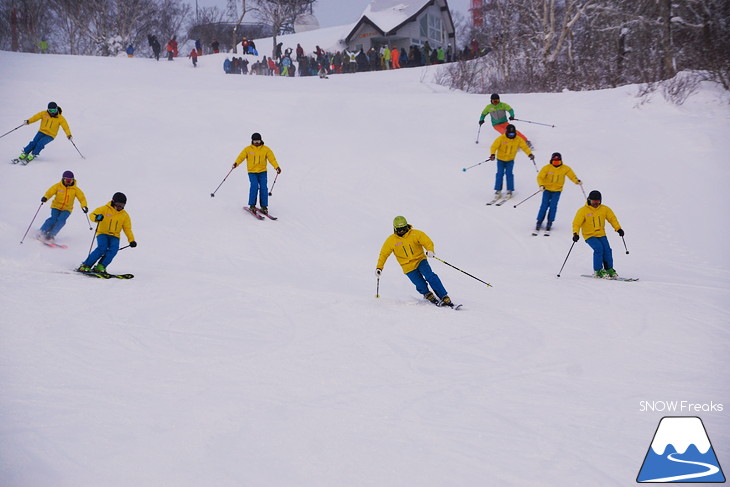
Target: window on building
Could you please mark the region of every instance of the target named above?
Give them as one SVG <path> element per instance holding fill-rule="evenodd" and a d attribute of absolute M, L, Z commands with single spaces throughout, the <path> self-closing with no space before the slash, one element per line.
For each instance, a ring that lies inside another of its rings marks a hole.
<path fill-rule="evenodd" d="M 439 43 L 443 43 L 443 34 L 441 17 L 428 14 L 424 14 L 420 20 L 420 34 L 422 38 L 426 38 L 432 41 Z"/>

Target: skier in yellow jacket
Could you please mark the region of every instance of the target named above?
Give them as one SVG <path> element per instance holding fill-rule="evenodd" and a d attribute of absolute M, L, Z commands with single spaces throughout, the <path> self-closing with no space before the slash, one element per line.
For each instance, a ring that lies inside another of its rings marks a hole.
<path fill-rule="evenodd" d="M 417 291 L 434 304 L 441 305 L 454 306 L 438 276 L 432 271 L 426 257 L 434 257 L 434 243 L 424 232 L 411 227 L 404 216 L 396 216 L 393 222 L 394 233 L 386 239 L 381 249 L 375 273 L 379 278 L 385 263 L 391 253 L 395 255 L 405 274 L 416 287 Z M 429 283 L 434 292 L 429 290 Z"/>
<path fill-rule="evenodd" d="M 537 176 L 537 183 L 543 191 L 542 198 L 542 202 L 538 212 L 537 218 L 536 231 L 540 230 L 544 219 L 547 213 L 547 222 L 546 231 L 550 231 L 556 216 L 558 202 L 561 196 L 566 176 L 577 185 L 582 184 L 571 168 L 563 163 L 562 156 L 559 152 L 554 152 L 551 157 L 550 163 L 543 167 L 539 172 Z"/>
<path fill-rule="evenodd" d="M 268 146 L 265 146 L 260 133 L 253 133 L 251 137 L 251 145 L 245 148 L 239 155 L 233 164 L 233 168 L 237 167 L 245 160 L 247 164 L 248 173 L 250 184 L 249 197 L 248 202 L 250 210 L 255 213 L 257 197 L 258 196 L 261 206 L 261 211 L 268 214 L 267 163 L 270 163 L 275 169 L 278 175 L 281 171 L 273 152 Z"/>
<path fill-rule="evenodd" d="M 40 228 L 39 238 L 49 241 L 53 241 L 55 237 L 64 226 L 73 209 L 75 199 L 77 198 L 84 214 L 88 212 L 87 202 L 84 193 L 76 185 L 76 181 L 72 171 L 65 171 L 62 175 L 62 180 L 49 188 L 41 199 L 41 203 L 45 203 L 49 198 L 54 198 L 51 207 L 51 215 Z"/>
<path fill-rule="evenodd" d="M 94 272 L 105 273 L 108 266 L 113 260 L 119 249 L 120 235 L 123 230 L 129 242 L 129 246 L 133 248 L 137 246 L 132 230 L 131 219 L 125 209 L 127 198 L 123 193 L 117 192 L 113 196 L 111 201 L 105 205 L 94 210 L 91 214 L 91 219 L 97 223 L 96 236 L 97 248 L 93 250 L 80 266 L 78 270 L 82 272 Z M 98 260 L 98 264 L 92 267 Z"/>
<path fill-rule="evenodd" d="M 497 160 L 497 170 L 494 187 L 495 193 L 495 197 L 500 197 L 503 186 L 503 180 L 506 174 L 507 190 L 507 197 L 511 197 L 514 190 L 514 177 L 513 173 L 514 161 L 518 149 L 522 149 L 528 156 L 531 160 L 535 160 L 531 150 L 523 139 L 517 136 L 517 131 L 514 125 L 508 124 L 504 134 L 497 137 L 490 148 L 490 160 Z"/>
<path fill-rule="evenodd" d="M 621 227 L 613 211 L 608 206 L 602 205 L 602 196 L 599 191 L 593 190 L 588 194 L 587 204 L 578 210 L 573 221 L 573 242 L 577 242 L 579 238 L 579 232 L 581 232 L 586 242 L 593 250 L 593 260 L 594 276 L 598 278 L 615 278 L 619 276 L 613 267 L 612 250 L 608 241 L 605 230 L 605 224 L 607 220 L 622 238 L 625 233 Z"/>
<path fill-rule="evenodd" d="M 23 150 L 18 159 L 26 164 L 34 159 L 44 148 L 48 143 L 55 139 L 58 133 L 59 128 L 63 128 L 69 140 L 72 140 L 72 135 L 65 117 L 63 117 L 61 108 L 54 102 L 50 102 L 46 111 L 41 111 L 23 122 L 28 125 L 37 121 L 41 121 L 39 130 L 35 136 Z"/>

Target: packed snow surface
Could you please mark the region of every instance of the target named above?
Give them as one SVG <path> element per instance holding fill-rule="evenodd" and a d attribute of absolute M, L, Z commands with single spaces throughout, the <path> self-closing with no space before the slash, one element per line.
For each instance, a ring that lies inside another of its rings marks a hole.
<path fill-rule="evenodd" d="M 520 152 L 516 158 L 516 198 L 501 207 L 485 206 L 494 190 L 494 163 L 461 170 L 485 160 L 497 132 L 485 124 L 476 145 L 477 119 L 489 96 L 464 94 L 433 83 L 434 68 L 331 76 L 327 79 L 224 75 L 223 54 L 201 57 L 195 70 L 190 61 L 0 53 L 0 132 L 11 130 L 55 100 L 63 109 L 82 157 L 62 133 L 28 166 L 0 164 L 0 458 L 0 483 L 5 487 L 313 486 L 612 486 L 633 484 L 661 416 L 701 416 L 721 464 L 730 464 L 729 380 L 730 262 L 727 251 L 730 111 L 721 91 L 707 83 L 681 107 L 658 96 L 640 104 L 635 86 L 592 92 L 501 95 L 522 119 L 556 126 L 517 123 L 536 146 L 537 168 Z M 92 279 L 71 271 L 88 255 L 94 234 L 78 204 L 58 238 L 67 250 L 47 248 L 32 237 L 51 211 L 39 198 L 70 169 L 93 209 L 124 191 L 138 247 L 120 250 L 109 271 L 136 274 L 130 281 Z M 567 180 L 551 237 L 532 236 L 540 195 L 514 206 L 537 190 L 536 172 L 558 150 L 590 191 L 598 188 L 626 231 L 625 242 L 611 229 L 607 230 L 619 275 L 641 279 L 632 283 L 580 278 L 591 271 L 591 250 L 582 240 L 572 246 L 571 219 L 586 200 L 580 188 Z M 376 297 L 375 260 L 397 214 L 434 239 L 436 257 L 491 284 L 492 288 L 433 258 L 429 261 L 462 311 L 439 309 L 421 299 L 392 256 L 386 264 Z M 282 167 L 268 205 L 279 221 L 257 221 L 240 209 L 247 202 L 248 178 L 244 168 L 230 169 L 253 132 L 260 132 Z M 5 160 L 16 157 L 39 128 L 36 124 L 13 131 L 0 140 Z M 713 407 L 673 412 L 645 407 L 665 400 Z"/>

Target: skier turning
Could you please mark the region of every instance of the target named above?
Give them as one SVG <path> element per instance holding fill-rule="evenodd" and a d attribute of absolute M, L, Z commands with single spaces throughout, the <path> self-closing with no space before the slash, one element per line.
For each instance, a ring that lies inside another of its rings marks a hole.
<path fill-rule="evenodd" d="M 396 216 L 393 221 L 394 233 L 386 239 L 381 249 L 375 272 L 376 276 L 380 277 L 385 263 L 391 253 L 395 255 L 405 274 L 416 287 L 417 291 L 433 304 L 454 307 L 452 302 L 438 275 L 433 272 L 426 257 L 434 257 L 434 243 L 423 231 L 411 228 L 404 216 Z M 434 292 L 429 290 L 429 283 Z"/>
<path fill-rule="evenodd" d="M 72 135 L 65 117 L 63 117 L 61 108 L 54 102 L 49 102 L 48 106 L 46 111 L 42 111 L 25 120 L 24 124 L 28 125 L 40 120 L 41 122 L 39 130 L 35 136 L 23 150 L 18 159 L 26 164 L 38 156 L 47 144 L 54 140 L 58 133 L 59 127 L 63 129 L 66 134 L 68 139 L 72 141 Z"/>
<path fill-rule="evenodd" d="M 586 242 L 593 250 L 593 259 L 594 277 L 601 278 L 615 279 L 619 276 L 613 267 L 612 251 L 605 230 L 605 224 L 607 220 L 622 238 L 625 232 L 621 227 L 613 211 L 608 206 L 602 205 L 602 196 L 599 191 L 593 190 L 588 194 L 587 204 L 578 210 L 573 221 L 573 242 L 578 242 L 580 230 Z"/>
<path fill-rule="evenodd" d="M 489 115 L 493 128 L 501 134 L 504 134 L 509 123 L 509 121 L 515 120 L 515 116 L 514 109 L 506 103 L 501 102 L 499 94 L 495 93 L 491 95 L 490 104 L 488 104 L 480 114 L 479 123 L 480 126 L 484 124 L 484 121 L 487 115 Z M 532 144 L 523 133 L 517 131 L 517 136 L 524 140 L 531 149 L 533 148 Z"/>
<path fill-rule="evenodd" d="M 112 261 L 119 250 L 120 235 L 123 230 L 129 242 L 129 246 L 133 248 L 137 246 L 132 230 L 131 218 L 124 208 L 128 199 L 123 193 L 117 192 L 113 196 L 111 201 L 105 205 L 94 210 L 91 214 L 91 219 L 97 223 L 96 236 L 97 246 L 82 263 L 78 270 L 82 272 L 93 272 L 106 273 L 106 269 Z M 98 264 L 92 267 L 98 260 Z"/>
<path fill-rule="evenodd" d="M 51 215 L 44 223 L 41 227 L 37 238 L 51 242 L 64 226 L 73 209 L 75 199 L 79 199 L 78 200 L 84 213 L 88 212 L 87 202 L 84 193 L 77 187 L 73 172 L 67 169 L 62 175 L 62 180 L 49 188 L 41 199 L 41 203 L 45 203 L 49 198 L 54 198 L 51 207 Z"/>
<path fill-rule="evenodd" d="M 558 204 L 563 188 L 566 176 L 577 185 L 582 184 L 571 168 L 563 163 L 562 156 L 559 152 L 554 152 L 551 157 L 550 163 L 543 167 L 539 172 L 537 176 L 537 182 L 543 193 L 541 205 L 538 212 L 535 231 L 539 231 L 547 214 L 547 222 L 546 231 L 550 231 L 553 223 L 556 217 Z"/>

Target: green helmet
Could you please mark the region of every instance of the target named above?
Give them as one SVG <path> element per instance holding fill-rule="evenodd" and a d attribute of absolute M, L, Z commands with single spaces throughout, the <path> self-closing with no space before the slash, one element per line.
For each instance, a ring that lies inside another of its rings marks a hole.
<path fill-rule="evenodd" d="M 393 227 L 396 228 L 400 228 L 404 227 L 408 225 L 408 223 L 405 217 L 401 216 L 396 216 L 393 221 Z"/>

